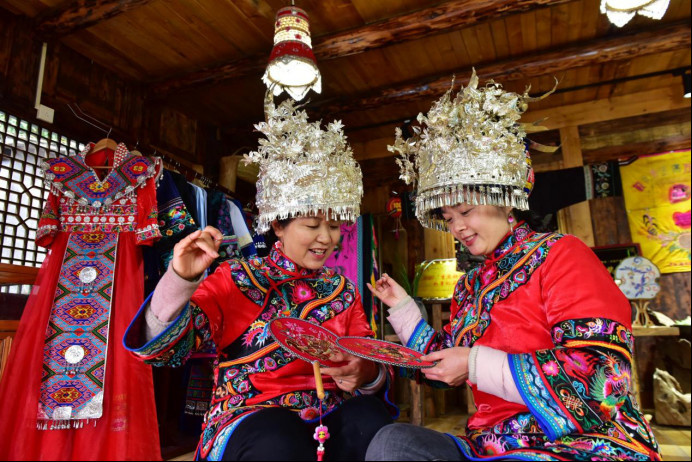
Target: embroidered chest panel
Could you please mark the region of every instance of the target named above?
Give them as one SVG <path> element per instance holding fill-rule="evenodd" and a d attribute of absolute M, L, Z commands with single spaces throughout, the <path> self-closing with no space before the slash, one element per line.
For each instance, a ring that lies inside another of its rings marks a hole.
<path fill-rule="evenodd" d="M 454 298 L 459 309 L 451 323 L 452 334 L 456 345 L 471 346 L 481 337 L 490 324 L 491 320 L 490 311 L 497 302 L 506 298 L 515 290 L 527 283 L 533 274 L 545 260 L 551 247 L 563 236 L 559 234 L 522 234 L 522 230 L 518 230 L 502 246 L 505 252 L 502 257 L 493 262 L 474 269 L 458 282 L 454 292 Z"/>
<path fill-rule="evenodd" d="M 130 231 L 135 231 L 137 224 L 136 218 L 137 210 L 137 195 L 132 193 L 108 205 L 104 205 L 98 208 L 90 206 L 83 206 L 67 197 L 62 196 L 59 201 L 59 218 L 62 230 L 68 232 L 90 232 L 99 231 L 111 233 Z"/>
<path fill-rule="evenodd" d="M 122 143 L 116 150 L 114 156 L 114 166 L 103 179 L 99 179 L 93 170 L 84 162 L 84 157 L 90 146 L 77 156 L 63 157 L 48 160 L 43 163 L 44 174 L 54 194 L 59 197 L 58 216 L 52 218 L 59 219 L 63 231 L 72 232 L 98 232 L 114 233 L 137 230 L 137 188 L 143 186 L 147 180 L 156 174 L 158 161 L 144 157 L 131 155 Z"/>
<path fill-rule="evenodd" d="M 262 313 L 234 345 L 234 356 L 249 354 L 258 348 L 262 348 L 270 339 L 267 326 L 270 321 L 278 317 L 297 317 L 321 324 L 347 309 L 354 302 L 356 295 L 355 285 L 345 278 L 329 270 L 323 270 L 307 275 L 285 272 L 268 258 L 254 258 L 247 262 L 240 260 L 229 260 L 232 276 L 236 285 L 245 296 L 254 303 L 263 307 Z"/>
<path fill-rule="evenodd" d="M 47 160 L 43 166 L 45 170 L 45 175 L 51 186 L 60 192 L 66 197 L 75 201 L 82 206 L 90 206 L 94 208 L 99 208 L 104 205 L 109 205 L 124 196 L 132 194 L 135 189 L 155 174 L 156 167 L 154 161 L 145 157 L 116 153 L 115 165 L 103 179 L 99 179 L 91 168 L 86 164 L 81 156 L 61 157 Z"/>
<path fill-rule="evenodd" d="M 269 322 L 278 317 L 298 317 L 319 324 L 323 323 L 349 308 L 357 298 L 355 285 L 340 275 L 328 270 L 322 270 L 308 275 L 286 272 L 268 257 L 264 259 L 256 258 L 249 261 L 235 260 L 228 261 L 235 284 L 248 299 L 263 308 L 255 321 L 230 345 L 223 350 L 222 357 L 235 359 L 219 363 L 213 402 L 227 401 L 230 407 L 242 406 L 246 400 L 263 392 L 254 388 L 249 379 L 249 375 L 275 371 L 297 359 L 284 350 L 272 339 L 268 329 Z"/>

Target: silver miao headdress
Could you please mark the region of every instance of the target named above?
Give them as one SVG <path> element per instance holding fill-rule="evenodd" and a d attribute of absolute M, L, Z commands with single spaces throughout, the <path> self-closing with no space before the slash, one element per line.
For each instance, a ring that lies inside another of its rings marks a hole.
<path fill-rule="evenodd" d="M 504 91 L 500 85 L 491 81 L 484 87 L 478 88 L 478 79 L 474 69 L 469 83 L 452 100 L 452 88 L 433 104 L 427 115 L 419 114 L 417 119 L 421 127 L 413 126 L 414 137 L 403 139 L 401 129 L 397 128 L 395 144 L 387 148 L 398 155 L 397 163 L 401 170 L 401 178 L 408 184 L 413 183 L 416 189 L 416 215 L 423 226 L 446 231 L 446 224 L 431 213 L 441 206 L 453 206 L 460 203 L 508 206 L 528 210 L 528 197 L 533 185 L 533 172 L 525 141 L 526 129 L 517 122 L 530 102 L 541 99 L 552 93 L 554 89 L 538 98 L 529 97 L 528 90 L 522 95 Z"/>
<path fill-rule="evenodd" d="M 327 125 L 326 130 L 320 129 L 320 122 L 308 122 L 307 113 L 294 106 L 293 100 L 287 99 L 276 107 L 269 92 L 265 101 L 265 121 L 254 125 L 266 138 L 260 139 L 258 149 L 245 155 L 245 164 L 255 162 L 259 164 L 256 202 L 259 213 L 256 231 L 262 233 L 268 231 L 273 220 L 293 217 L 312 216 L 319 212 L 325 213 L 329 218 L 335 220 L 354 221 L 360 214 L 360 202 L 363 194 L 362 173 L 343 132 L 343 126 L 339 120 Z"/>

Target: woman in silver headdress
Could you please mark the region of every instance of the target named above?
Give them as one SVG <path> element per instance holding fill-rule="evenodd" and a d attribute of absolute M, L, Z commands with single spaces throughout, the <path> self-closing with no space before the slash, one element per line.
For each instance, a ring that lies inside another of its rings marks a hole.
<path fill-rule="evenodd" d="M 322 326 L 340 336 L 373 336 L 355 284 L 323 265 L 340 240 L 340 221 L 351 221 L 358 217 L 363 178 L 338 122 L 322 130 L 317 123 L 308 123 L 305 111 L 295 111 L 290 99 L 278 106 L 267 105 L 267 120 L 255 126 L 266 136 L 258 150 L 249 154 L 247 160 L 261 164 L 257 186 L 258 232 L 265 233 L 271 228 L 278 240 L 266 258 L 227 261 L 202 282 L 201 276 L 217 257 L 223 235 L 212 226 L 191 234 L 175 246 L 173 260 L 151 297 L 145 303 L 125 335 L 125 346 L 141 359 L 154 365 L 179 366 L 195 351 L 214 347 L 217 353 L 214 374 L 214 394 L 204 421 L 196 458 L 207 460 L 314 460 L 317 443 L 313 439 L 315 423 L 322 415 L 331 435 L 325 446 L 330 459 L 363 460 L 370 438 L 392 419 L 380 396 L 385 390 L 392 369 L 343 353 L 330 359 L 345 366 L 324 368 L 324 398 L 319 400 L 312 365 L 291 355 L 269 336 L 268 323 L 277 317 L 298 317 Z M 347 400 L 347 394 L 358 395 Z"/>
<path fill-rule="evenodd" d="M 450 91 L 418 120 L 426 126 L 414 139 L 403 140 L 399 131 L 393 149 L 404 156 L 399 162 L 405 180 L 417 179 L 416 213 L 423 226 L 449 231 L 473 255 L 486 257 L 484 262 L 460 278 L 453 295 L 450 323 L 437 332 L 423 320 L 414 302 L 398 284 L 385 274 L 371 290 L 390 308 L 388 319 L 404 344 L 426 354 L 422 359 L 438 362 L 434 367 L 422 370 L 425 378 L 438 386 L 456 387 L 468 382 L 478 411 L 469 417 L 466 436 L 455 436 L 405 424 L 393 424 L 382 429 L 369 445 L 368 460 L 479 460 L 490 458 L 533 460 L 659 460 L 658 443 L 631 393 L 632 353 L 631 311 L 629 303 L 593 252 L 575 236 L 535 232 L 523 218 L 533 184 L 533 174 L 524 143 L 525 132 L 517 122 L 530 97 L 504 91 L 494 82 L 479 90 L 475 72 L 468 86 L 452 100 Z"/>

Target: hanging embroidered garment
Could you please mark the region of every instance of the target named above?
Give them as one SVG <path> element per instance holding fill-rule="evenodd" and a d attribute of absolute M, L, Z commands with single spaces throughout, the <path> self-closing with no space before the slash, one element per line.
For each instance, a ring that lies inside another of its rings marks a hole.
<path fill-rule="evenodd" d="M 151 370 L 129 356 L 119 341 L 143 296 L 142 258 L 139 246 L 150 245 L 160 236 L 157 222 L 156 183 L 161 170 L 160 160 L 130 154 L 124 144 L 116 146 L 113 168 L 101 180 L 85 161 L 93 146 L 92 142 L 78 155 L 47 160 L 43 166 L 50 191 L 37 231 L 37 244 L 50 249 L 23 314 L 6 374 L 0 389 L 0 407 L 3 411 L 0 427 L 0 459 L 76 459 L 160 459 L 160 451 Z"/>
<path fill-rule="evenodd" d="M 379 275 L 377 264 L 377 243 L 372 216 L 368 214 L 363 214 L 352 224 L 342 223 L 340 227 L 341 231 L 341 239 L 337 249 L 325 262 L 325 266 L 331 268 L 357 283 L 358 289 L 362 295 L 363 308 L 373 331 L 377 333 L 377 305 L 366 283 L 374 284 Z"/>

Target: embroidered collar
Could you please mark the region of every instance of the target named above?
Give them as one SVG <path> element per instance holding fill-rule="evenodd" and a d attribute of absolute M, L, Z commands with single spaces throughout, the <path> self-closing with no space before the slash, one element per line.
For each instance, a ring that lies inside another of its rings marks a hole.
<path fill-rule="evenodd" d="M 322 270 L 312 270 L 301 267 L 294 262 L 281 251 L 281 244 L 278 240 L 270 251 L 268 258 L 278 268 L 286 272 L 301 276 L 315 276 Z"/>
<path fill-rule="evenodd" d="M 511 252 L 512 252 L 515 247 L 535 233 L 524 221 L 518 223 L 514 230 L 509 232 L 505 235 L 500 243 L 493 252 L 491 257 L 487 258 L 483 266 L 486 266 L 495 262 L 496 262 Z"/>

